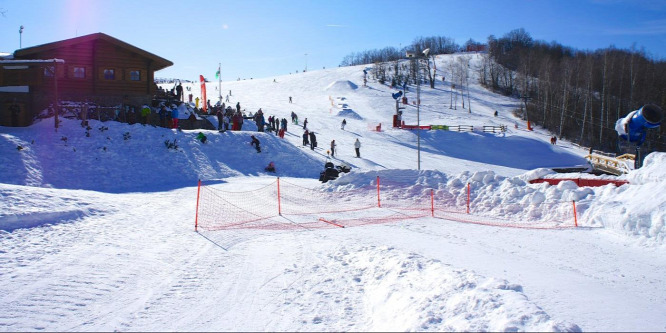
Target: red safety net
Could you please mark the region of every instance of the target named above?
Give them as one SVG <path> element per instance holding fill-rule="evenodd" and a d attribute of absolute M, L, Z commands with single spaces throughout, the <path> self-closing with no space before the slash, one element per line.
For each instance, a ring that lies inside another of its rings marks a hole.
<path fill-rule="evenodd" d="M 195 226 L 195 230 L 213 231 L 218 230 L 243 229 L 281 230 L 335 228 L 394 222 L 425 217 L 432 217 L 469 223 L 498 226 L 539 229 L 569 228 L 575 226 L 572 203 L 550 203 L 549 210 L 558 210 L 557 216 L 564 217 L 560 222 L 549 219 L 544 220 L 537 214 L 527 209 L 509 211 L 516 212 L 510 219 L 506 218 L 507 211 L 486 210 L 480 209 L 476 212 L 470 212 L 469 187 L 463 189 L 461 195 L 455 195 L 448 191 L 441 189 L 435 190 L 420 186 L 408 186 L 396 182 L 379 185 L 379 178 L 375 184 L 349 190 L 339 189 L 312 189 L 290 183 L 279 179 L 263 187 L 243 192 L 228 192 L 200 184 Z"/>

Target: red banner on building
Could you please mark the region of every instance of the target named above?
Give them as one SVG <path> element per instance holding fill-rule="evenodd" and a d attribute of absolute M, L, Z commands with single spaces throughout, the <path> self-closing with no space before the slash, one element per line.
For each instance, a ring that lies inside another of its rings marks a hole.
<path fill-rule="evenodd" d="M 202 104 L 203 104 L 202 108 L 205 114 L 206 112 L 207 114 L 207 102 L 206 91 L 205 80 L 203 76 L 204 75 L 200 75 L 201 92 L 202 96 Z"/>

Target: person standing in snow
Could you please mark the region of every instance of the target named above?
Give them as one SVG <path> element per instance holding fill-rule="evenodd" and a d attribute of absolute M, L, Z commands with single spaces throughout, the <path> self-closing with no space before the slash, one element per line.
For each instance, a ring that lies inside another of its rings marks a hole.
<path fill-rule="evenodd" d="M 144 104 L 142 107 L 141 112 L 141 119 L 142 125 L 146 125 L 148 121 L 148 117 L 149 117 L 151 112 L 150 107 Z"/>
<path fill-rule="evenodd" d="M 224 129 L 224 113 L 222 110 L 218 110 L 216 115 L 218 120 L 218 129 L 219 131 L 223 131 Z"/>
<path fill-rule="evenodd" d="M 314 149 L 317 145 L 316 137 L 314 132 L 310 131 L 312 132 L 309 132 L 310 140 L 310 144 L 311 150 L 315 150 Z"/>
<path fill-rule="evenodd" d="M 182 101 L 183 99 L 183 92 L 182 83 L 181 85 L 180 81 L 176 87 L 176 97 L 178 101 Z"/>
<path fill-rule="evenodd" d="M 173 127 L 171 128 L 178 129 L 179 113 L 179 112 L 178 108 L 174 105 L 172 105 L 171 108 L 171 114 L 173 123 Z"/>
<path fill-rule="evenodd" d="M 240 113 L 241 111 L 241 109 L 240 102 L 237 102 L 236 107 L 237 112 Z"/>
<path fill-rule="evenodd" d="M 308 141 L 309 134 L 308 130 L 305 130 L 303 136 L 302 135 L 303 139 L 303 146 L 307 146 L 309 143 L 309 139 Z"/>
<path fill-rule="evenodd" d="M 232 120 L 232 131 L 240 131 L 241 127 L 241 124 L 243 120 L 243 118 L 239 111 L 238 111 L 233 115 Z"/>
<path fill-rule="evenodd" d="M 265 120 L 264 118 L 262 109 L 260 108 L 257 112 L 254 117 L 258 130 L 258 132 L 264 132 Z"/>
<path fill-rule="evenodd" d="M 332 140 L 330 145 L 331 157 L 334 157 L 335 152 L 335 148 L 337 145 L 336 146 L 335 140 Z"/>
<path fill-rule="evenodd" d="M 303 123 L 303 128 L 306 129 L 307 129 L 307 125 L 308 121 L 306 117 Z"/>
<path fill-rule="evenodd" d="M 346 125 L 346 119 L 343 119 L 342 123 L 341 124 L 341 128 L 343 131 Z"/>
<path fill-rule="evenodd" d="M 357 158 L 360 158 L 360 150 L 361 144 L 358 138 L 357 138 L 354 144 L 356 155 Z"/>
<path fill-rule="evenodd" d="M 281 129 L 285 132 L 287 132 L 287 122 L 286 118 L 282 118 L 281 123 Z"/>

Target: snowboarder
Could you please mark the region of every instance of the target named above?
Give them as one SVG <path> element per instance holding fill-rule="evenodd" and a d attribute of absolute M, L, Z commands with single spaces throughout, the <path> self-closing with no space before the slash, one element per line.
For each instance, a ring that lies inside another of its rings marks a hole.
<path fill-rule="evenodd" d="M 344 128 L 346 125 L 346 119 L 343 119 L 342 123 L 341 124 L 341 129 L 344 130 Z"/>
<path fill-rule="evenodd" d="M 354 144 L 356 155 L 357 158 L 360 158 L 360 150 L 361 144 L 358 138 L 357 138 Z"/>
<path fill-rule="evenodd" d="M 331 157 L 334 157 L 335 152 L 335 148 L 337 145 L 336 146 L 335 140 L 332 140 L 330 145 Z"/>
<path fill-rule="evenodd" d="M 255 146 L 257 153 L 261 153 L 260 142 L 254 135 L 251 135 L 252 141 L 251 140 L 251 145 Z"/>
<path fill-rule="evenodd" d="M 201 132 L 199 132 L 196 138 L 203 143 L 206 143 L 207 141 L 207 137 Z"/>
<path fill-rule="evenodd" d="M 268 165 L 269 166 L 265 167 L 265 171 L 272 172 L 276 172 L 276 171 L 275 167 L 274 162 L 271 161 Z"/>

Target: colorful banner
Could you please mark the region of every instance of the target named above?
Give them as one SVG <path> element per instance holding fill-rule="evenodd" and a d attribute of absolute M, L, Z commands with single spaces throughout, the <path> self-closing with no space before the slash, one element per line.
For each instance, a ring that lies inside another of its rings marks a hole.
<path fill-rule="evenodd" d="M 203 76 L 204 75 L 200 75 L 201 90 L 202 100 L 202 108 L 204 112 L 204 113 L 208 113 L 207 110 L 207 102 L 206 91 L 205 80 Z"/>

